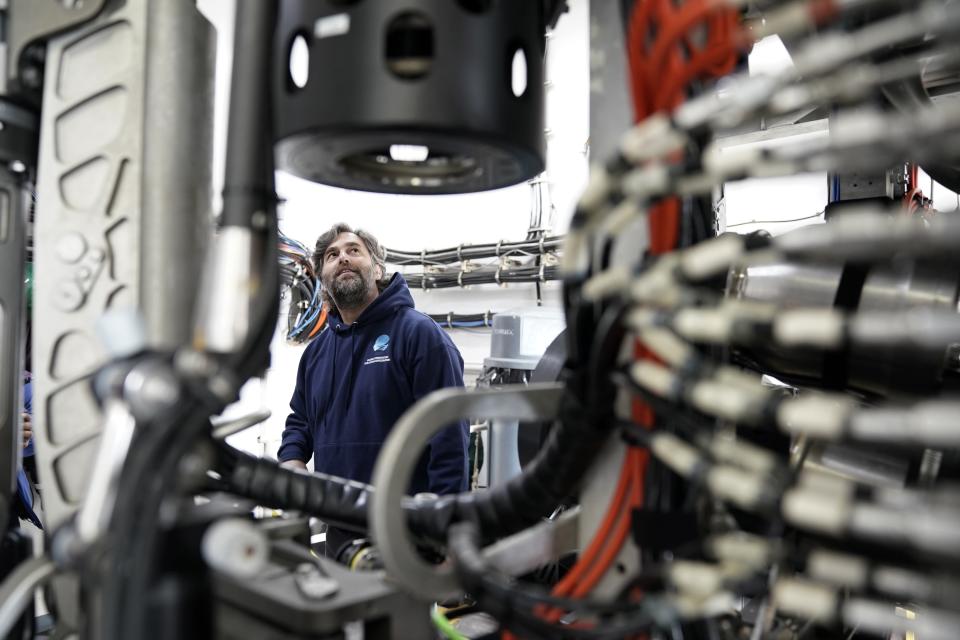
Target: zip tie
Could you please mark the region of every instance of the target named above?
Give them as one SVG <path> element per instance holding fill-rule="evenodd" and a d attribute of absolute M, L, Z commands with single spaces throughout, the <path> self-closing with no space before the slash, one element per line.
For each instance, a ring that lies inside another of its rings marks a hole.
<path fill-rule="evenodd" d="M 457 248 L 457 256 L 458 262 L 463 262 L 462 257 L 462 253 L 463 243 L 461 243 Z"/>
<path fill-rule="evenodd" d="M 448 312 L 447 317 L 447 327 L 452 330 L 452 320 L 453 312 Z"/>
<path fill-rule="evenodd" d="M 545 237 L 541 234 L 539 241 L 539 252 L 542 256 L 545 253 L 544 244 Z"/>
<path fill-rule="evenodd" d="M 495 256 L 499 258 L 501 254 L 501 247 L 503 243 L 503 239 L 499 240 L 496 246 L 496 252 Z"/>
<path fill-rule="evenodd" d="M 494 278 L 496 284 L 500 285 L 502 284 L 500 280 L 500 275 L 502 267 L 502 264 L 497 267 Z"/>
<path fill-rule="evenodd" d="M 420 254 L 421 265 L 424 270 L 426 270 L 426 264 L 425 259 L 426 249 L 422 247 Z"/>
<path fill-rule="evenodd" d="M 457 281 L 458 285 L 460 288 L 464 288 L 464 286 L 462 282 L 462 279 L 464 272 L 463 268 L 458 272 Z"/>
<path fill-rule="evenodd" d="M 541 283 L 545 283 L 545 265 L 541 263 L 539 270 L 539 279 Z"/>
<path fill-rule="evenodd" d="M 484 326 L 487 327 L 491 326 L 490 319 L 491 313 L 488 309 L 484 314 L 484 316 L 483 323 L 484 321 Z"/>
<path fill-rule="evenodd" d="M 426 283 L 426 279 L 427 277 L 425 271 L 421 276 L 421 289 L 426 290 L 427 288 Z"/>

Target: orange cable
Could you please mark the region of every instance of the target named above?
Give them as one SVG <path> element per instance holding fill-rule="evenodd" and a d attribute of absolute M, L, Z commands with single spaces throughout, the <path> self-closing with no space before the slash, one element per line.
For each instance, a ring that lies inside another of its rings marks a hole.
<path fill-rule="evenodd" d="M 631 498 L 628 506 L 632 508 L 622 513 L 618 523 L 618 527 L 614 534 L 612 543 L 607 545 L 597 562 L 572 592 L 573 597 L 583 597 L 593 589 L 614 562 L 629 535 L 632 526 L 631 515 L 632 509 L 642 505 L 643 498 L 642 479 L 645 467 L 639 456 L 640 451 L 632 448 L 627 451 L 631 469 L 630 477 L 631 491 Z"/>
<path fill-rule="evenodd" d="M 604 519 L 599 527 L 590 544 L 578 560 L 576 564 L 553 589 L 553 595 L 560 597 L 569 596 L 575 589 L 577 584 L 588 570 L 594 559 L 603 551 L 607 538 L 616 525 L 621 515 L 624 501 L 627 497 L 631 484 L 631 461 L 628 456 L 624 461 L 619 483 Z"/>
<path fill-rule="evenodd" d="M 326 308 L 322 308 L 314 327 L 308 335 L 308 339 L 314 337 L 318 332 L 322 328 L 326 321 L 328 316 L 328 312 Z"/>

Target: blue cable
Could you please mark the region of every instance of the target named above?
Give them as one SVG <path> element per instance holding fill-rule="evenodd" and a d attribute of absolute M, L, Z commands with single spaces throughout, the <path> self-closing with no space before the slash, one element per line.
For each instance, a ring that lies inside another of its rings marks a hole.
<path fill-rule="evenodd" d="M 312 298 L 308 306 L 308 312 L 295 327 L 292 328 L 287 337 L 289 339 L 293 339 L 309 326 L 313 324 L 320 312 L 322 307 L 318 304 L 319 292 L 319 287 L 315 287 Z"/>
<path fill-rule="evenodd" d="M 458 321 L 453 322 L 448 325 L 454 328 L 474 328 L 479 327 L 490 326 L 481 321 L 474 321 L 470 322 Z M 441 326 L 449 326 L 445 323 L 441 323 Z"/>

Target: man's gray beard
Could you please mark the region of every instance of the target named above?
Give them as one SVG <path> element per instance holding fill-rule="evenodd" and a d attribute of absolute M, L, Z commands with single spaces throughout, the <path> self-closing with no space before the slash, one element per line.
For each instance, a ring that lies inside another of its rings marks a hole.
<path fill-rule="evenodd" d="M 330 286 L 331 295 L 337 307 L 341 309 L 352 309 L 361 305 L 366 300 L 367 284 L 362 274 L 355 272 L 353 273 L 358 277 L 346 279 L 345 281 L 336 276 Z"/>

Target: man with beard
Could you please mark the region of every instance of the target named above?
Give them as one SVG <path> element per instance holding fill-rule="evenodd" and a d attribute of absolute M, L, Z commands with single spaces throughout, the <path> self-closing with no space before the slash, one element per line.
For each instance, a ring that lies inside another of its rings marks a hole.
<path fill-rule="evenodd" d="M 400 273 L 385 277 L 385 253 L 373 235 L 340 223 L 317 238 L 313 261 L 332 311 L 327 327 L 306 349 L 301 358 L 296 385 L 277 458 L 286 466 L 303 469 L 312 456 L 315 471 L 369 483 L 379 450 L 396 420 L 417 400 L 436 389 L 463 385 L 463 359 L 452 341 L 432 319 L 416 310 L 409 289 Z M 462 422 L 440 431 L 432 440 L 417 465 L 408 491 L 412 494 L 425 492 L 444 494 L 467 490 L 467 424 Z M 332 526 L 327 532 L 327 554 L 332 556 L 353 536 Z"/>

